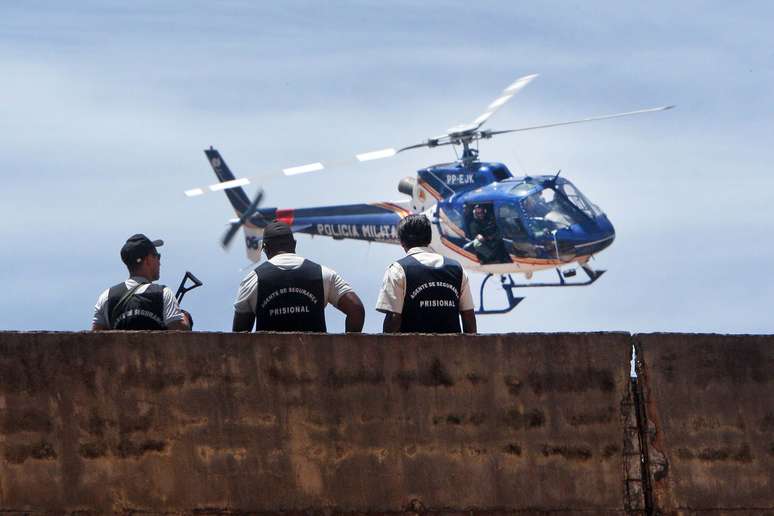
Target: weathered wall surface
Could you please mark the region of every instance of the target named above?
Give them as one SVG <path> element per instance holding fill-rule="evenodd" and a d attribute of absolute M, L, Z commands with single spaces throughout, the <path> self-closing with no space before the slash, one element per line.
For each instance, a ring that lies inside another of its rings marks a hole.
<path fill-rule="evenodd" d="M 140 333 L 0 333 L 0 512 L 119 512 L 229 514 L 290 511 L 387 513 L 404 511 L 594 514 L 774 514 L 774 336 L 584 334 L 465 336 L 363 336 Z M 632 342 L 638 347 L 638 388 L 629 391 L 629 361 Z"/>
<path fill-rule="evenodd" d="M 631 337 L 627 334 L 456 336 L 362 336 L 139 333 L 0 333 L 0 510 L 106 511 L 142 510 L 147 512 L 326 510 L 381 512 L 432 510 L 450 512 L 477 510 L 618 514 L 627 509 L 625 470 L 633 410 L 628 388 Z M 745 487 L 763 481 L 765 451 L 738 433 L 771 432 L 771 409 L 745 420 L 743 432 L 718 409 L 717 420 L 731 440 L 712 443 L 713 448 L 741 458 L 719 462 L 719 467 L 755 472 L 756 477 L 738 480 Z M 680 448 L 700 457 L 702 448 L 682 442 Z M 761 385 L 762 380 L 750 369 L 750 384 Z M 684 459 L 688 467 L 699 459 Z"/>
<path fill-rule="evenodd" d="M 666 513 L 774 514 L 774 337 L 765 336 L 675 335 L 656 334 L 637 336 L 640 364 L 638 376 L 644 391 L 648 429 L 647 435 L 654 508 Z"/>

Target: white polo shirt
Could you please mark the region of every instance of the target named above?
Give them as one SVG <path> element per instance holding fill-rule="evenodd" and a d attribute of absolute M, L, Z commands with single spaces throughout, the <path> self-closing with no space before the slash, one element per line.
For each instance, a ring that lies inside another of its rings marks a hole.
<path fill-rule="evenodd" d="M 258 294 L 258 278 L 254 269 L 242 280 L 234 305 L 235 311 L 241 313 L 256 313 L 256 309 Z M 349 284 L 345 282 L 337 272 L 321 264 L 325 303 L 336 306 L 342 295 L 353 291 Z M 306 259 L 293 253 L 280 253 L 271 258 L 269 262 L 285 271 L 299 268 Z"/>
<path fill-rule="evenodd" d="M 163 291 L 163 321 L 166 326 L 173 322 L 183 320 L 184 316 L 173 293 L 168 287 L 164 286 Z M 95 306 L 92 323 L 110 329 L 107 302 L 109 293 L 109 289 L 105 289 L 100 295 Z M 132 276 L 124 282 L 128 290 L 138 285 L 142 285 L 134 292 L 138 294 L 144 293 L 151 284 L 149 280 L 140 276 Z"/>
<path fill-rule="evenodd" d="M 403 267 L 397 262 L 393 262 L 385 272 L 383 283 L 376 305 L 376 311 L 385 312 L 402 313 L 406 287 L 406 276 Z M 415 247 L 408 250 L 407 255 L 412 256 L 423 265 L 439 268 L 443 265 L 444 256 L 433 252 L 428 247 Z M 463 268 L 459 304 L 460 312 L 474 310 L 474 305 L 467 275 Z"/>

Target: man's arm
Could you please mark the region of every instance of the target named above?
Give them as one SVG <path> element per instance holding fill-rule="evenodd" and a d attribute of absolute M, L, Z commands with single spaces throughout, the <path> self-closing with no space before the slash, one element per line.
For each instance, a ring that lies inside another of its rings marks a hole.
<path fill-rule="evenodd" d="M 393 312 L 387 311 L 386 310 L 383 325 L 383 333 L 397 333 L 400 331 L 402 318 L 401 314 Z"/>
<path fill-rule="evenodd" d="M 477 326 L 475 314 L 474 310 L 466 310 L 461 312 L 460 313 L 463 333 L 469 334 L 473 334 L 477 333 Z"/>
<path fill-rule="evenodd" d="M 235 332 L 248 332 L 252 331 L 255 321 L 255 314 L 251 313 L 246 313 L 235 311 L 233 320 L 232 331 Z"/>
<path fill-rule="evenodd" d="M 365 311 L 361 300 L 353 290 L 342 295 L 337 302 L 336 307 L 338 309 L 346 315 L 345 326 L 346 333 L 358 333 L 362 331 L 364 325 Z"/>
<path fill-rule="evenodd" d="M 186 331 L 191 331 L 191 323 L 185 311 L 180 309 L 179 305 L 176 298 L 169 287 L 163 287 L 163 302 L 164 322 L 167 330 Z"/>
<path fill-rule="evenodd" d="M 385 314 L 383 325 L 383 333 L 396 333 L 400 331 L 402 318 L 401 313 L 403 309 L 406 282 L 405 279 L 405 270 L 396 262 L 391 264 L 385 272 L 383 280 L 383 285 L 377 301 L 376 310 Z"/>
<path fill-rule="evenodd" d="M 462 329 L 464 333 L 477 333 L 477 327 L 475 315 L 475 305 L 473 299 L 468 276 L 463 269 L 462 276 L 460 298 L 460 315 L 462 323 Z"/>
<path fill-rule="evenodd" d="M 109 323 L 107 319 L 106 306 L 109 290 L 105 290 L 100 295 L 94 308 L 94 311 L 92 319 L 91 331 L 104 331 L 109 329 Z"/>
<path fill-rule="evenodd" d="M 241 281 L 234 305 L 235 311 L 233 319 L 232 328 L 232 332 L 248 332 L 252 331 L 256 321 L 256 315 L 257 291 L 258 283 L 255 271 L 251 271 Z"/>

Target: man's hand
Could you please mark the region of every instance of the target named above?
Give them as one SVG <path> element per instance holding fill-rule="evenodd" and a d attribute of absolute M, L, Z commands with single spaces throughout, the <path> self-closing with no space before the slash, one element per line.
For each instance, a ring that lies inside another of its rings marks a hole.
<path fill-rule="evenodd" d="M 461 311 L 460 315 L 462 323 L 462 327 L 463 333 L 469 334 L 473 334 L 477 333 L 477 325 L 474 310 Z"/>
<path fill-rule="evenodd" d="M 182 311 L 184 316 L 182 320 L 170 322 L 167 326 L 167 330 L 186 331 L 191 331 L 191 325 L 186 311 Z"/>
<path fill-rule="evenodd" d="M 387 311 L 389 312 L 385 312 L 385 316 L 383 324 L 383 333 L 399 333 L 401 326 L 402 318 L 401 314 L 396 313 Z"/>
<path fill-rule="evenodd" d="M 193 320 L 191 315 L 187 310 L 181 309 L 182 312 L 187 320 L 190 329 L 192 330 L 193 328 Z"/>
<path fill-rule="evenodd" d="M 339 298 L 336 307 L 338 309 L 346 315 L 345 326 L 346 333 L 358 333 L 362 331 L 364 324 L 365 314 L 365 310 L 361 300 L 354 291 L 346 293 Z"/>

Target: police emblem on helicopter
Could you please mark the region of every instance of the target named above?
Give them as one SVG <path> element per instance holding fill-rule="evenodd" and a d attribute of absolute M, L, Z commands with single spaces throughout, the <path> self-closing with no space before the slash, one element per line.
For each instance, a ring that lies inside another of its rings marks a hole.
<path fill-rule="evenodd" d="M 508 313 L 524 299 L 515 295 L 522 288 L 583 286 L 593 284 L 605 271 L 592 269 L 588 264 L 591 257 L 610 246 L 615 238 L 615 230 L 603 211 L 580 192 L 576 186 L 558 173 L 515 177 L 503 163 L 479 161 L 479 141 L 505 134 L 575 124 L 668 110 L 675 106 L 664 106 L 567 121 L 503 130 L 482 129 L 483 125 L 516 94 L 538 76 L 533 74 L 519 78 L 507 87 L 473 122 L 452 127 L 444 134 L 409 146 L 376 150 L 355 155 L 355 163 L 389 158 L 407 150 L 445 146 L 461 150 L 454 162 L 430 166 L 400 180 L 397 190 L 409 198 L 405 201 L 291 209 L 259 208 L 263 193 L 261 189 L 251 201 L 241 187 L 250 183 L 248 178 L 235 178 L 217 150 L 211 147 L 204 151 L 220 182 L 207 187 L 187 190 L 186 196 L 195 197 L 210 191 L 224 190 L 239 218 L 232 220 L 221 242 L 227 248 L 239 228 L 244 228 L 248 258 L 259 261 L 262 229 L 270 220 L 279 219 L 291 225 L 294 232 L 345 239 L 399 244 L 394 230 L 400 219 L 411 213 L 424 213 L 433 223 L 432 250 L 455 259 L 466 269 L 487 274 L 481 284 L 478 314 Z M 508 303 L 503 308 L 487 309 L 484 304 L 484 287 L 493 275 L 498 275 Z M 512 274 L 522 274 L 529 281 L 534 272 L 554 268 L 559 278 L 552 282 L 516 282 Z M 316 162 L 282 169 L 286 176 L 326 170 L 326 164 Z M 586 274 L 586 280 L 568 280 L 576 276 L 575 265 Z"/>

